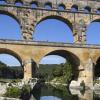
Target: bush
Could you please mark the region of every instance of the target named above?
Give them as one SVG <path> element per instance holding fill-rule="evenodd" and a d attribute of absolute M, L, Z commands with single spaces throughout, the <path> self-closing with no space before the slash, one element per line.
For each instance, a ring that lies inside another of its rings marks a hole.
<path fill-rule="evenodd" d="M 52 73 L 53 73 L 54 78 L 55 77 L 59 77 L 63 75 L 63 71 L 62 67 L 57 67 L 59 68 L 54 68 Z"/>
<path fill-rule="evenodd" d="M 11 87 L 7 88 L 7 90 L 5 94 L 4 95 L 4 96 L 9 97 L 15 98 L 19 98 L 21 94 L 21 90 L 17 87 Z"/>
<path fill-rule="evenodd" d="M 22 87 L 21 94 L 21 99 L 26 100 L 28 100 L 30 96 L 31 91 L 31 87 L 29 85 L 25 85 Z"/>

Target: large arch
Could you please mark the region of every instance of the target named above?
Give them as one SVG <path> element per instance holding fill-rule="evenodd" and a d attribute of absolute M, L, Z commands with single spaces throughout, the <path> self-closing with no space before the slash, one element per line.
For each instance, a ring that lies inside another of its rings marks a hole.
<path fill-rule="evenodd" d="M 100 23 L 100 19 L 95 19 L 91 22 L 90 22 L 89 26 L 88 24 L 86 31 L 87 29 L 86 34 L 87 45 L 88 44 L 100 44 L 100 38 L 99 40 L 100 34 L 100 28 L 99 30 Z"/>
<path fill-rule="evenodd" d="M 56 19 L 61 21 L 68 25 L 69 27 L 72 31 L 73 33 L 73 26 L 71 22 L 67 19 L 61 16 L 53 15 L 49 15 L 51 16 L 47 16 L 42 18 L 37 22 L 36 26 L 41 22 L 48 19 Z"/>
<path fill-rule="evenodd" d="M 22 58 L 15 52 L 9 49 L 4 48 L 0 48 L 0 54 L 8 54 L 14 56 L 20 63 L 22 67 L 23 65 Z"/>
<path fill-rule="evenodd" d="M 52 51 L 44 55 L 40 60 L 40 62 L 42 58 L 46 56 L 52 55 L 56 55 L 60 56 L 64 58 L 71 63 L 72 67 L 72 71 L 74 76 L 73 75 L 73 79 L 77 79 L 79 74 L 78 69 L 80 68 L 78 68 L 80 65 L 80 61 L 78 57 L 74 54 L 69 51 L 63 50 L 56 50 Z"/>
<path fill-rule="evenodd" d="M 0 9 L 0 14 L 3 14 L 8 16 L 11 17 L 16 20 L 16 21 L 20 26 L 21 28 L 21 23 L 19 19 L 19 18 L 12 13 L 7 11 L 1 10 Z"/>
<path fill-rule="evenodd" d="M 0 73 L 0 78 L 9 79 L 23 79 L 24 75 L 24 68 L 21 57 L 15 52 L 12 50 L 4 48 L 0 48 L 0 64 L 1 64 L 0 68 L 1 70 L 0 71 L 1 75 Z"/>
<path fill-rule="evenodd" d="M 13 14 L 7 11 L 4 11 L 0 10 L 0 20 L 1 22 L 0 26 L 1 30 L 0 33 L 1 39 L 10 39 L 21 40 L 22 36 L 22 35 L 21 32 L 22 34 L 21 29 L 21 23 L 17 16 L 16 16 Z"/>
<path fill-rule="evenodd" d="M 33 34 L 33 39 L 37 41 L 43 41 L 56 42 L 60 42 L 73 43 L 74 41 L 73 29 L 72 24 L 70 21 L 63 17 L 54 15 L 52 16 L 50 16 L 44 17 L 38 20 L 36 24 L 34 33 Z M 48 26 L 52 25 L 51 26 L 51 27 Z M 42 37 L 41 35 L 42 33 Z M 47 36 L 49 37 L 46 37 Z"/>

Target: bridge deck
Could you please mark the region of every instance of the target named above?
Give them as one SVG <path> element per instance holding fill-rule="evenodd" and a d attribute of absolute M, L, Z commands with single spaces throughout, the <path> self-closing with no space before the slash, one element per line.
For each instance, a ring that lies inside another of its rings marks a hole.
<path fill-rule="evenodd" d="M 40 41 L 33 41 L 19 40 L 10 40 L 0 39 L 0 44 L 9 44 L 22 45 L 29 45 L 42 46 L 47 46 L 60 47 L 69 47 L 82 48 L 87 48 L 100 49 L 100 45 L 92 44 L 82 44 L 70 43 L 56 42 Z"/>

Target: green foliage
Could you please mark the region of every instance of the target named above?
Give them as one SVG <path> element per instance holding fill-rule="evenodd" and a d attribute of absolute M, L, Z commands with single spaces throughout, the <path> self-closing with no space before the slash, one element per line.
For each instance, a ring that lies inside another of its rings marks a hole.
<path fill-rule="evenodd" d="M 2 62 L 0 62 L 0 78 L 11 79 L 23 78 L 23 70 L 21 66 L 16 67 L 14 66 L 10 66 L 10 67 L 5 64 Z"/>
<path fill-rule="evenodd" d="M 21 90 L 19 88 L 15 87 L 11 87 L 7 88 L 7 91 L 4 95 L 4 96 L 13 98 L 17 98 L 20 97 L 21 93 Z"/>
<path fill-rule="evenodd" d="M 9 89 L 8 87 L 6 93 L 3 95 L 6 97 L 17 98 L 21 98 L 25 100 L 28 100 L 30 96 L 31 88 L 29 85 L 25 85 L 21 88 L 23 89 L 19 89 L 18 87 L 14 87 L 10 86 Z"/>
<path fill-rule="evenodd" d="M 70 63 L 65 63 L 63 67 L 63 75 L 67 83 L 71 80 L 72 74 L 72 67 Z"/>
<path fill-rule="evenodd" d="M 67 62 L 64 64 L 56 65 L 58 64 L 49 65 L 40 65 L 39 68 L 39 73 L 38 73 L 40 77 L 41 75 L 41 78 L 47 81 L 50 81 L 56 79 L 56 83 L 58 81 L 60 83 L 67 83 L 71 80 L 72 74 L 72 67 L 70 63 L 68 62 Z"/>
<path fill-rule="evenodd" d="M 63 68 L 61 67 L 57 67 L 59 68 L 54 68 L 52 71 L 53 76 L 55 77 L 59 77 L 63 75 Z"/>
<path fill-rule="evenodd" d="M 30 93 L 31 89 L 30 85 L 24 85 L 22 88 L 22 93 Z"/>
<path fill-rule="evenodd" d="M 24 100 L 29 100 L 31 89 L 32 88 L 28 85 L 24 85 L 22 88 L 21 93 L 21 98 Z"/>

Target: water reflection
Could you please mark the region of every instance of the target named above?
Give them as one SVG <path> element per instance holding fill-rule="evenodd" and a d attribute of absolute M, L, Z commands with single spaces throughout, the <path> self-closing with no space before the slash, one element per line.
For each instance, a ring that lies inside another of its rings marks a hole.
<path fill-rule="evenodd" d="M 100 91 L 86 90 L 83 94 L 81 91 L 77 90 L 71 90 L 72 95 L 77 95 L 79 99 L 80 100 L 100 100 Z"/>
<path fill-rule="evenodd" d="M 62 100 L 60 98 L 53 96 L 43 96 L 39 99 L 42 100 Z"/>
<path fill-rule="evenodd" d="M 98 92 L 99 91 L 86 90 L 85 92 L 73 89 L 72 88 L 69 93 L 69 90 L 65 87 L 61 86 L 57 87 L 55 87 L 48 85 L 40 84 L 42 85 L 37 84 L 34 88 L 32 92 L 32 97 L 33 95 L 34 99 L 29 99 L 32 100 L 100 100 L 100 91 Z"/>
<path fill-rule="evenodd" d="M 57 87 L 49 86 L 51 85 L 46 85 L 42 84 L 39 88 L 39 85 L 35 86 L 32 92 L 33 96 L 37 99 L 35 100 L 68 100 L 66 99 L 70 100 L 74 100 L 72 99 L 77 100 L 78 100 L 78 97 L 75 95 L 71 95 L 67 88 L 62 86 Z"/>

